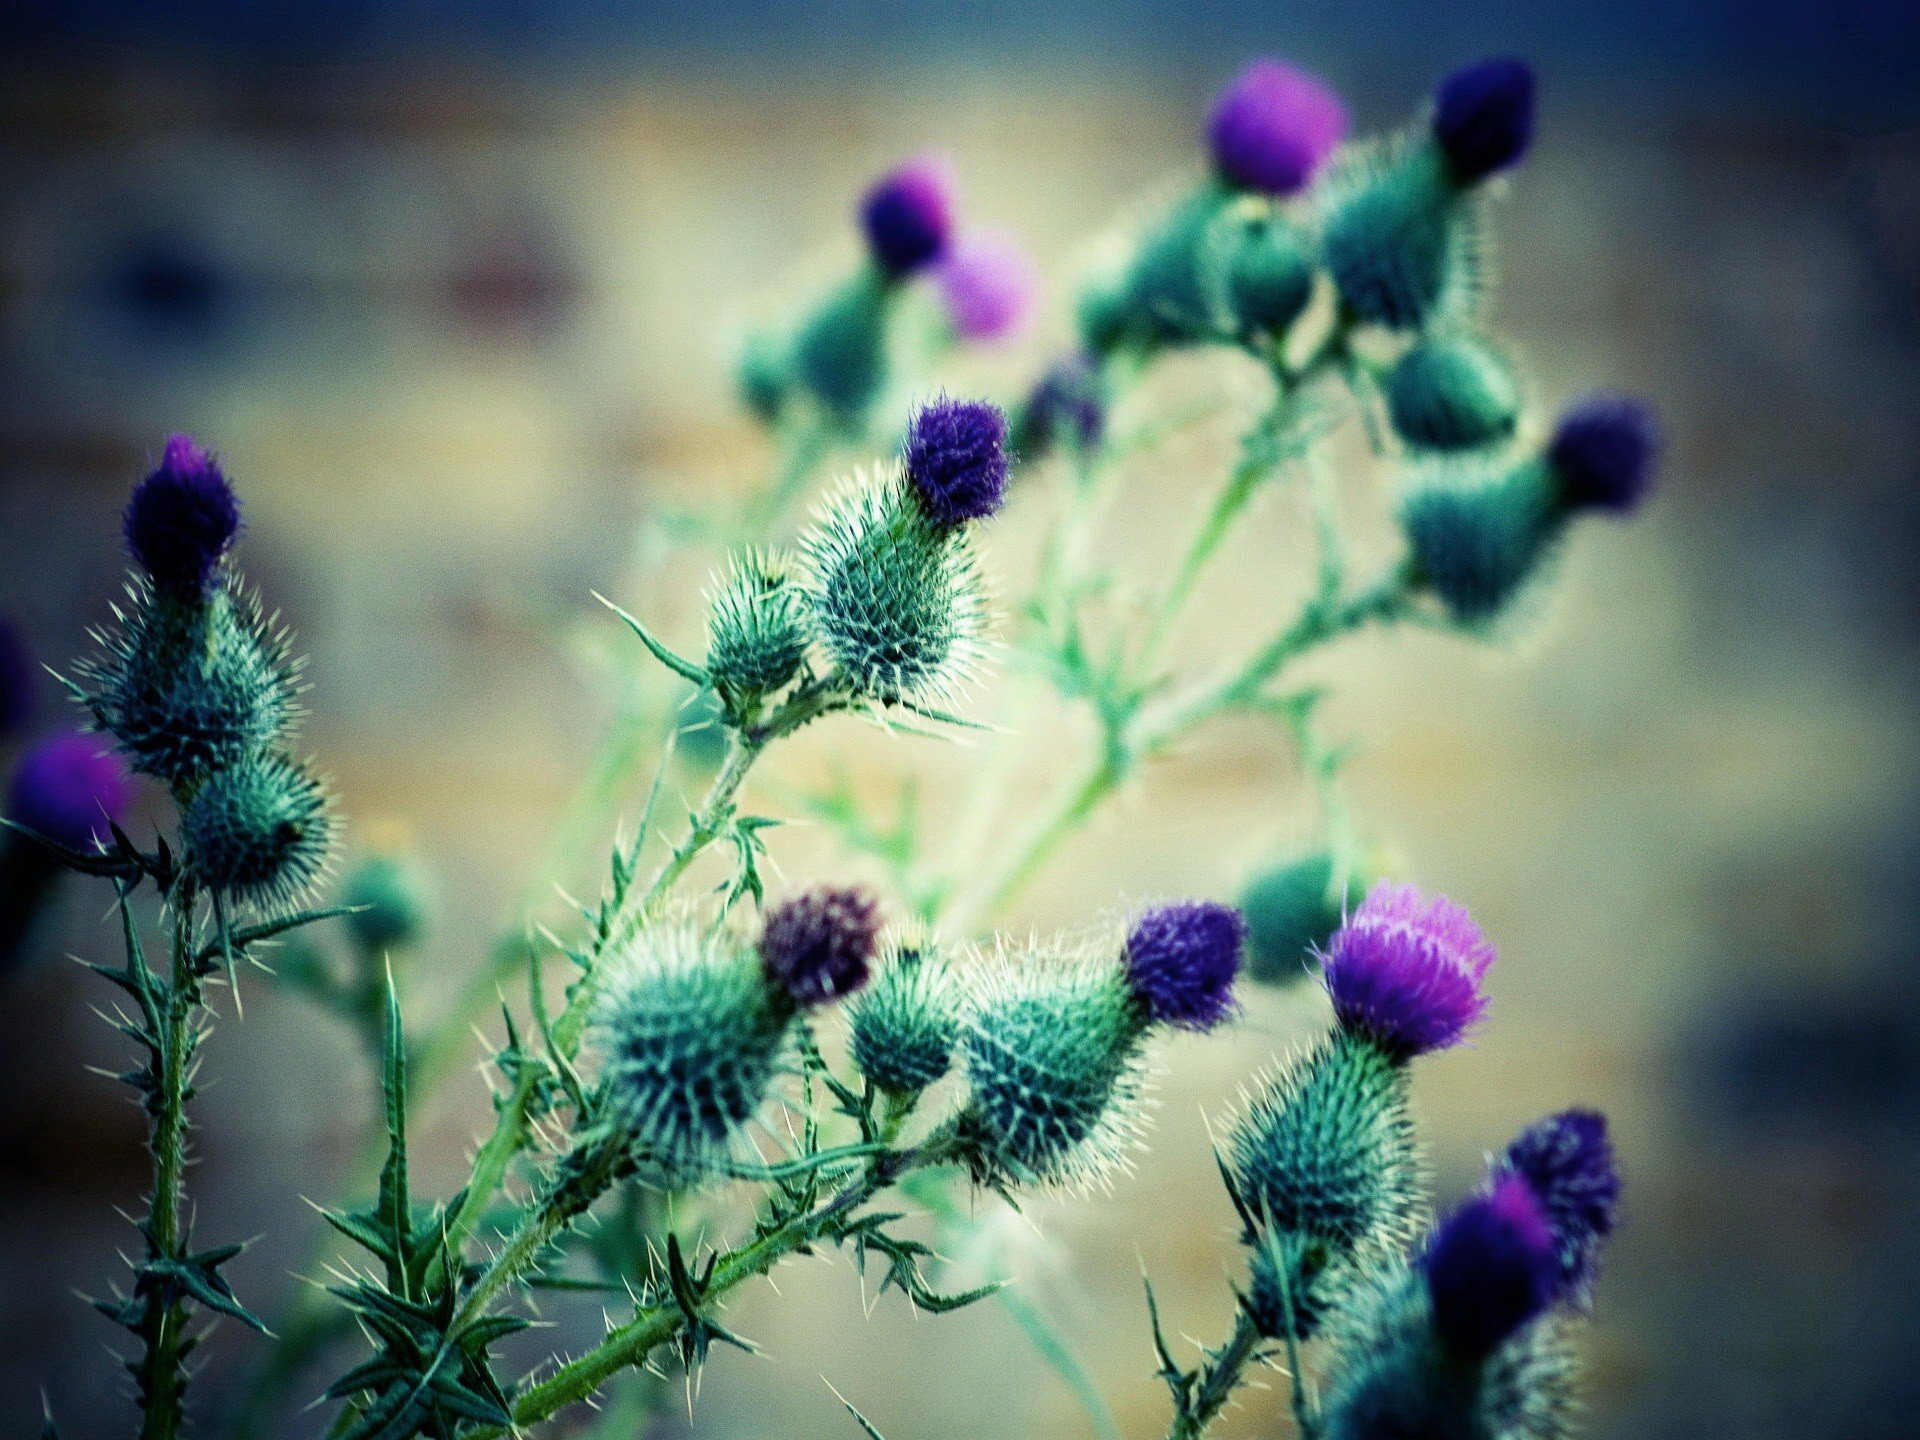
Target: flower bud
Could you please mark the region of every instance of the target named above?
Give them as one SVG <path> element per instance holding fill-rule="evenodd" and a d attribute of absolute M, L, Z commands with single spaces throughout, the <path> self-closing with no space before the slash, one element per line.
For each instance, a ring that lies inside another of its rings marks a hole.
<path fill-rule="evenodd" d="M 852 1055 L 858 1070 L 884 1092 L 913 1096 L 943 1078 L 951 1066 L 960 1020 L 960 998 L 954 974 L 936 947 L 925 939 L 911 939 L 890 944 L 873 980 L 848 1007 Z"/>
<path fill-rule="evenodd" d="M 210 453 L 188 435 L 176 434 L 167 439 L 161 464 L 135 488 L 124 515 L 124 530 L 128 551 L 163 596 L 192 600 L 204 597 L 213 586 L 224 558 L 242 528 L 239 500 Z"/>
<path fill-rule="evenodd" d="M 1468 628 L 1482 628 L 1500 619 L 1539 573 L 1554 550 L 1565 514 L 1557 508 L 1544 466 L 1532 460 L 1510 468 L 1430 468 L 1413 482 L 1401 504 L 1401 516 L 1419 583 L 1436 595 L 1456 622 Z"/>
<path fill-rule="evenodd" d="M 1057 449 L 1082 452 L 1098 447 L 1106 426 L 1105 403 L 1097 362 L 1083 352 L 1066 356 L 1047 370 L 1020 409 L 1015 428 L 1015 445 L 1023 460 L 1034 461 Z"/>
<path fill-rule="evenodd" d="M 1292 195 L 1307 186 L 1347 133 L 1348 117 L 1339 97 L 1315 75 L 1269 57 L 1249 64 L 1219 96 L 1209 116 L 1207 135 L 1214 164 L 1223 181 L 1238 188 L 1276 196 Z"/>
<path fill-rule="evenodd" d="M 804 591 L 786 558 L 772 551 L 749 550 L 733 557 L 725 575 L 710 597 L 707 669 L 728 713 L 738 718 L 757 700 L 780 689 L 794 679 L 802 667 L 811 638 L 811 618 Z"/>
<path fill-rule="evenodd" d="M 810 1009 L 854 993 L 866 983 L 877 943 L 880 920 L 876 901 L 859 889 L 820 887 L 786 901 L 768 910 L 759 947 L 766 979 L 795 1009 Z"/>
<path fill-rule="evenodd" d="M 1444 897 L 1425 898 L 1413 887 L 1381 882 L 1329 942 L 1322 961 L 1322 975 L 1341 1028 L 1378 1046 L 1395 1063 L 1458 1044 L 1484 1015 L 1488 1004 L 1481 986 L 1497 952 L 1465 910 Z"/>
<path fill-rule="evenodd" d="M 382 853 L 367 856 L 345 876 L 341 903 L 357 908 L 346 917 L 346 925 L 356 944 L 367 954 L 375 956 L 410 950 L 418 944 L 429 924 L 432 902 L 427 878 L 418 865 L 403 855 Z"/>
<path fill-rule="evenodd" d="M 790 998 L 768 983 L 760 953 L 729 932 L 712 930 L 689 919 L 670 919 L 648 926 L 628 947 L 609 958 L 593 1013 L 593 1031 L 608 1110 L 628 1135 L 637 1157 L 665 1184 L 687 1185 L 707 1177 L 741 1145 L 743 1133 L 767 1102 L 789 1044 L 796 1010 Z"/>
<path fill-rule="evenodd" d="M 772 425 L 778 418 L 794 383 L 792 364 L 787 348 L 768 330 L 756 330 L 747 336 L 736 358 L 734 373 L 736 391 L 749 412 L 764 424 Z"/>
<path fill-rule="evenodd" d="M 132 782 L 121 759 L 96 736 L 71 734 L 55 736 L 32 747 L 20 758 L 8 790 L 5 817 L 69 849 L 87 852 L 110 841 L 112 825 L 123 819 L 132 798 Z"/>
<path fill-rule="evenodd" d="M 269 753 L 253 757 L 209 777 L 181 812 L 181 833 L 187 864 L 203 884 L 229 898 L 267 910 L 288 907 L 326 870 L 335 826 L 324 785 L 284 756 Z"/>
<path fill-rule="evenodd" d="M 1230 217 L 1223 226 L 1216 267 L 1220 295 L 1218 307 L 1237 336 L 1247 343 L 1280 343 L 1311 300 L 1314 274 L 1304 237 L 1295 225 L 1275 213 L 1257 213 Z"/>
<path fill-rule="evenodd" d="M 1423 147 L 1367 156 L 1346 167 L 1331 185 L 1322 224 L 1322 256 L 1342 305 L 1357 320 L 1395 330 L 1418 330 L 1469 311 L 1477 301 L 1482 271 L 1479 212 L 1454 185 L 1434 153 Z"/>
<path fill-rule="evenodd" d="M 815 312 L 803 322 L 797 336 L 792 359 L 795 378 L 832 422 L 848 433 L 858 432 L 886 383 L 888 366 L 887 347 L 889 299 L 881 279 L 871 272 L 863 272 L 829 294 Z"/>
<path fill-rule="evenodd" d="M 1237 909 L 1212 902 L 1176 902 L 1148 908 L 1132 924 L 1122 957 L 1126 980 L 1151 1023 L 1202 1031 L 1215 1028 L 1233 1012 L 1233 983 L 1239 972 L 1247 924 Z"/>
<path fill-rule="evenodd" d="M 1217 286 L 1209 281 L 1216 270 L 1222 233 L 1220 222 L 1230 194 L 1210 187 L 1183 200 L 1146 235 L 1130 269 L 1127 285 L 1127 332 L 1149 345 L 1186 345 L 1216 339 L 1223 327 L 1215 309 Z"/>
<path fill-rule="evenodd" d="M 1453 180 L 1461 186 L 1473 185 L 1520 162 L 1530 148 L 1535 128 L 1535 78 L 1531 66 L 1516 57 L 1496 57 L 1465 66 L 1444 78 L 1436 94 L 1432 122 L 1433 139 Z"/>
<path fill-rule="evenodd" d="M 875 182 L 861 203 L 861 223 L 873 261 L 890 277 L 903 277 L 940 260 L 948 248 L 954 223 L 954 179 L 950 165 L 944 157 L 928 155 L 907 161 Z"/>
<path fill-rule="evenodd" d="M 961 237 L 933 273 L 945 313 L 956 337 L 971 342 L 998 342 L 1016 336 L 1031 319 L 1038 300 L 1039 276 L 1031 255 L 1017 240 L 1005 232 L 983 231 Z"/>
<path fill-rule="evenodd" d="M 1241 894 L 1240 905 L 1248 926 L 1249 975 L 1262 984 L 1284 985 L 1305 977 L 1311 970 L 1314 952 L 1326 944 L 1345 918 L 1347 892 L 1336 885 L 1336 866 L 1332 854 L 1320 849 L 1276 864 L 1254 876 Z"/>
<path fill-rule="evenodd" d="M 1406 351 L 1388 375 L 1384 388 L 1390 419 L 1403 441 L 1412 448 L 1439 451 L 1471 450 L 1501 444 L 1513 436 L 1522 401 L 1517 378 L 1508 363 L 1484 340 L 1467 333 L 1427 337 Z"/>

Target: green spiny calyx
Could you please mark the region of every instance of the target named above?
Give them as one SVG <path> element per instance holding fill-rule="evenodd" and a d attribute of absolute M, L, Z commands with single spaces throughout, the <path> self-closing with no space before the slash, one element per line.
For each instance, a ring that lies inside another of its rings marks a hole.
<path fill-rule="evenodd" d="M 1485 340 L 1468 332 L 1422 339 L 1403 355 L 1386 378 L 1385 395 L 1395 430 L 1410 447 L 1442 451 L 1469 450 L 1502 443 L 1513 435 L 1522 404 L 1519 383 L 1510 364 Z"/>
<path fill-rule="evenodd" d="M 987 603 L 968 526 L 942 526 L 929 517 L 897 473 L 880 480 L 856 479 L 833 497 L 803 542 L 811 574 L 809 592 L 818 636 L 849 688 L 857 695 L 884 704 L 945 704 L 976 671 L 985 650 Z"/>
<path fill-rule="evenodd" d="M 181 813 L 181 836 L 189 865 L 203 883 L 224 897 L 265 909 L 280 909 L 292 905 L 327 868 L 335 826 L 326 787 L 299 764 L 278 753 L 262 753 L 216 773 L 200 786 Z"/>
<path fill-rule="evenodd" d="M 756 949 L 725 930 L 711 931 L 688 918 L 672 918 L 647 927 L 624 951 L 609 959 L 593 1017 L 608 1115 L 630 1138 L 637 1161 L 672 1184 L 692 1184 L 730 1160 L 745 1131 L 767 1101 L 788 1046 L 795 1011 L 766 983 Z"/>
<path fill-rule="evenodd" d="M 1431 145 L 1400 145 L 1358 154 L 1330 178 L 1322 225 L 1322 255 L 1344 309 L 1360 321 L 1394 330 L 1419 330 L 1440 320 L 1470 315 L 1477 305 L 1484 271 L 1482 230 L 1478 200 L 1452 183 Z"/>
<path fill-rule="evenodd" d="M 807 600 L 787 558 L 771 551 L 749 550 L 735 556 L 710 598 L 707 668 L 715 690 L 730 718 L 742 720 L 757 701 L 784 687 L 800 673 L 812 634 Z"/>
<path fill-rule="evenodd" d="M 930 939 L 896 939 L 888 945 L 872 982 L 848 1007 L 852 1055 L 858 1069 L 881 1090 L 898 1095 L 915 1095 L 940 1080 L 951 1067 L 959 1026 L 958 984 L 945 958 Z"/>
<path fill-rule="evenodd" d="M 1469 628 L 1483 628 L 1500 619 L 1541 569 L 1563 527 L 1565 515 L 1556 507 L 1547 468 L 1538 459 L 1511 466 L 1487 466 L 1466 461 L 1434 462 L 1415 470 L 1401 503 L 1401 516 L 1419 581 L 1440 600 L 1454 620 Z"/>

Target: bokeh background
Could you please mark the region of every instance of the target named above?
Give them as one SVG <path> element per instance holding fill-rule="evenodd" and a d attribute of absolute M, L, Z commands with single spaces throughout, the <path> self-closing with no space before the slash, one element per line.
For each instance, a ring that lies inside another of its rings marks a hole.
<path fill-rule="evenodd" d="M 1663 491 L 1639 522 L 1584 532 L 1552 608 L 1512 652 L 1418 634 L 1351 645 L 1320 667 L 1364 822 L 1412 876 L 1466 900 L 1503 947 L 1495 1020 L 1475 1050 L 1426 1067 L 1417 1094 L 1446 1194 L 1523 1120 L 1575 1100 L 1613 1112 L 1630 1180 L 1629 1212 L 1589 1344 L 1594 1436 L 1910 1436 L 1920 1269 L 1920 987 L 1914 983 L 1916 590 L 1920 480 L 1920 18 L 1901 0 L 1253 6 L 1168 0 L 1039 5 L 894 3 L 61 3 L 0 5 L 0 608 L 48 662 L 76 653 L 117 583 L 117 506 L 170 429 L 217 443 L 251 507 L 246 568 L 299 629 L 312 660 L 310 745 L 334 775 L 358 845 L 400 824 L 436 878 L 439 928 L 407 982 L 428 1015 L 523 908 L 522 889 L 623 685 L 586 593 L 601 588 L 690 640 L 699 568 L 635 544 L 660 507 L 743 494 L 766 469 L 766 444 L 730 401 L 729 352 L 745 321 L 851 258 L 850 200 L 879 166 L 930 145 L 955 157 L 969 215 L 1021 235 L 1049 278 L 1049 310 L 1021 343 L 961 359 L 948 378 L 1012 397 L 1062 339 L 1074 270 L 1093 232 L 1193 173 L 1204 98 L 1250 53 L 1283 52 L 1329 75 L 1367 128 L 1399 122 L 1446 67 L 1495 49 L 1532 55 L 1544 76 L 1544 139 L 1501 219 L 1498 318 L 1548 402 L 1601 382 L 1656 396 L 1672 438 Z M 86 975 L 52 958 L 0 978 L 0 1432 L 29 1433 L 47 1391 L 70 1437 L 127 1434 L 105 1323 L 71 1294 L 105 1289 L 145 1174 L 137 1112 L 85 1066 L 118 1058 Z M 1137 1273 L 1150 1268 L 1175 1333 L 1222 1333 L 1232 1252 L 1200 1114 L 1314 1022 L 1311 995 L 1260 994 L 1234 1036 L 1174 1048 L 1152 1156 L 1115 1194 L 996 1231 L 1132 1437 L 1163 1433 Z M 823 1374 L 895 1439 L 1088 1434 L 1073 1398 L 996 1305 L 913 1324 L 895 1300 L 867 1319 L 846 1266 L 808 1265 L 730 1314 L 768 1357 L 719 1356 L 692 1416 L 671 1411 L 660 1433 L 852 1435 Z M 277 1305 L 369 1102 L 352 1034 L 260 979 L 213 1040 L 194 1185 L 204 1237 L 268 1236 L 231 1269 L 244 1297 Z M 1052 870 L 1012 920 L 1068 924 L 1132 894 L 1233 887 L 1312 823 L 1301 781 L 1269 729 L 1220 725 L 1156 768 Z M 1117 574 L 1148 567 L 1226 463 L 1231 430 L 1201 425 L 1137 474 L 1108 552 Z M 916 770 L 935 806 L 965 798 L 970 759 L 844 726 L 773 768 L 766 806 L 841 764 L 875 796 Z M 1205 597 L 1196 644 L 1278 609 L 1274 574 L 1301 526 L 1274 500 Z M 449 1185 L 487 1106 L 476 1074 L 425 1118 L 434 1181 Z M 100 893 L 74 891 L 53 950 L 109 947 Z M 851 868 L 820 833 L 798 831 L 779 853 L 790 879 Z M 1250 1394 L 1223 1434 L 1286 1433 L 1279 1388 Z M 250 1343 L 231 1328 L 212 1343 L 201 1398 L 216 1404 Z M 1075 732 L 1039 722 L 1025 766 L 1044 781 Z M 1179 379 L 1235 394 L 1247 376 L 1200 370 Z M 49 684 L 34 726 L 63 720 Z"/>

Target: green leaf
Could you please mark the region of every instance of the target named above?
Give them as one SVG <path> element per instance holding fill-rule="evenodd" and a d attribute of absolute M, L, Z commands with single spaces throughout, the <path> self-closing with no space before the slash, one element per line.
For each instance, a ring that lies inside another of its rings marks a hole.
<path fill-rule="evenodd" d="M 388 1153 L 380 1174 L 375 1223 L 384 1230 L 392 1250 L 386 1258 L 389 1285 L 402 1297 L 410 1297 L 412 1286 L 404 1259 L 411 1248 L 411 1208 L 407 1153 L 406 1043 L 397 992 L 390 963 L 384 976 L 384 1043 L 382 1080 Z"/>
<path fill-rule="evenodd" d="M 640 621 L 598 592 L 593 592 L 595 598 L 612 611 L 627 624 L 661 663 L 688 680 L 703 687 L 711 686 L 711 677 L 705 668 L 678 655 L 653 636 Z"/>

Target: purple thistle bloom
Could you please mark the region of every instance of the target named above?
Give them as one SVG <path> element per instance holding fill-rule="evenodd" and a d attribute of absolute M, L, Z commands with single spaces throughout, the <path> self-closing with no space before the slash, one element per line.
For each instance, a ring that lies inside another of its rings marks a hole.
<path fill-rule="evenodd" d="M 1584 1302 L 1590 1293 L 1600 1247 L 1616 1226 L 1621 1185 L 1605 1116 L 1591 1109 L 1575 1108 L 1546 1118 L 1525 1129 L 1510 1145 L 1496 1168 L 1497 1174 L 1517 1176 L 1528 1184 L 1542 1205 L 1556 1241 L 1559 1294 Z"/>
<path fill-rule="evenodd" d="M 1333 936 L 1322 958 L 1322 977 L 1341 1025 L 1373 1039 L 1397 1058 L 1407 1059 L 1454 1045 L 1482 1018 L 1488 1005 L 1480 985 L 1497 952 L 1463 908 L 1443 897 L 1425 898 L 1413 887 L 1382 882 Z"/>
<path fill-rule="evenodd" d="M 1529 64 L 1513 56 L 1486 59 L 1454 71 L 1443 80 L 1436 95 L 1431 131 L 1454 179 L 1461 185 L 1472 185 L 1521 161 L 1531 145 L 1535 126 L 1535 75 Z"/>
<path fill-rule="evenodd" d="M 1193 901 L 1162 904 L 1145 911 L 1133 924 L 1126 943 L 1124 964 L 1127 982 L 1153 1022 L 1202 1031 L 1214 1028 L 1233 1011 L 1233 984 L 1239 971 L 1247 926 L 1239 910 L 1216 902 Z"/>
<path fill-rule="evenodd" d="M 1105 425 L 1105 412 L 1097 363 L 1085 353 L 1074 353 L 1057 362 L 1046 371 L 1031 393 L 1022 412 L 1020 442 L 1022 452 L 1030 458 L 1065 442 L 1089 449 L 1099 444 Z"/>
<path fill-rule="evenodd" d="M 123 760 L 101 738 L 84 734 L 64 734 L 40 743 L 22 757 L 9 788 L 6 817 L 74 850 L 87 850 L 110 839 L 110 825 L 122 819 L 132 798 L 132 782 Z"/>
<path fill-rule="evenodd" d="M 1239 188 L 1279 196 L 1292 195 L 1307 186 L 1348 132 L 1348 115 L 1338 95 L 1312 74 L 1272 58 L 1251 62 L 1217 98 L 1208 121 L 1208 140 L 1216 168 L 1228 182 Z"/>
<path fill-rule="evenodd" d="M 1556 426 L 1547 454 L 1564 504 L 1571 509 L 1592 509 L 1624 515 L 1636 508 L 1650 487 L 1660 444 L 1657 424 L 1650 408 L 1634 398 L 1610 395 L 1593 396 L 1568 411 Z"/>
<path fill-rule="evenodd" d="M 766 916 L 759 948 L 765 977 L 801 1010 L 852 994 L 866 983 L 878 940 L 880 919 L 877 902 L 860 889 L 819 887 L 771 908 Z"/>
<path fill-rule="evenodd" d="M 1037 268 L 1025 248 L 1007 232 L 991 231 L 968 234 L 956 242 L 935 270 L 935 277 L 949 321 L 960 338 L 973 341 L 1001 340 L 1018 332 L 1031 317 L 1037 300 L 1039 284 Z"/>
<path fill-rule="evenodd" d="M 954 220 L 954 180 L 950 164 L 943 157 L 928 155 L 909 160 L 880 178 L 867 192 L 861 204 L 861 222 L 872 257 L 890 275 L 901 278 L 939 260 L 949 247 Z"/>
<path fill-rule="evenodd" d="M 33 713 L 36 676 L 30 651 L 20 630 L 9 621 L 0 617 L 0 738 L 5 738 L 24 726 Z"/>
<path fill-rule="evenodd" d="M 176 434 L 167 439 L 161 464 L 135 487 L 124 514 L 124 532 L 129 552 L 162 592 L 179 597 L 203 597 L 241 527 L 240 503 L 212 455 L 186 434 Z"/>
<path fill-rule="evenodd" d="M 936 524 L 950 527 L 996 514 L 1004 500 L 1009 471 L 1006 449 L 1008 430 L 1006 418 L 998 408 L 988 402 L 955 400 L 942 396 L 919 409 L 910 423 L 904 447 L 905 472 L 925 512 Z"/>
<path fill-rule="evenodd" d="M 1434 1330 L 1449 1347 L 1468 1356 L 1484 1356 L 1545 1311 L 1555 1300 L 1556 1273 L 1555 1240 L 1540 1200 L 1522 1178 L 1508 1175 L 1487 1194 L 1468 1201 L 1440 1224 L 1419 1260 L 1432 1301 Z"/>

